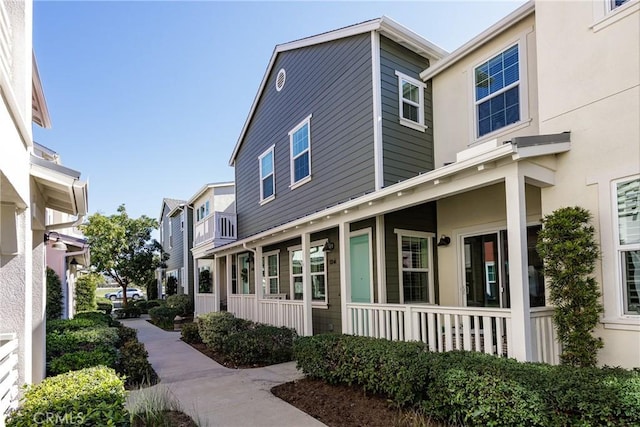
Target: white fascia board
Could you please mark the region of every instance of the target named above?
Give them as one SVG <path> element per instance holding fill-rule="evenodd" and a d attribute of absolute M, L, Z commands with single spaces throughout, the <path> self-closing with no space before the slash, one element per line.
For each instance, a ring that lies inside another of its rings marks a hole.
<path fill-rule="evenodd" d="M 392 19 L 386 16 L 381 17 L 380 30 L 383 35 L 390 35 L 392 39 L 399 38 L 412 47 L 412 49 L 421 55 L 427 57 L 432 60 L 439 60 L 447 56 L 449 53 L 445 50 Z"/>
<path fill-rule="evenodd" d="M 420 73 L 421 80 L 427 81 L 457 62 L 470 53 L 521 21 L 534 12 L 535 8 L 535 0 L 531 0 L 484 31 L 454 51 L 450 54 Z"/>
<path fill-rule="evenodd" d="M 41 81 L 39 74 L 35 52 L 32 51 L 32 84 L 34 93 L 33 94 L 33 102 L 37 104 L 37 108 L 40 114 L 41 124 L 43 128 L 49 129 L 52 127 L 51 120 L 46 101 Z"/>
<path fill-rule="evenodd" d="M 186 203 L 187 205 L 191 205 L 209 189 L 219 187 L 227 187 L 236 185 L 234 181 L 226 181 L 228 182 L 212 183 L 206 184 L 197 191 Z"/>

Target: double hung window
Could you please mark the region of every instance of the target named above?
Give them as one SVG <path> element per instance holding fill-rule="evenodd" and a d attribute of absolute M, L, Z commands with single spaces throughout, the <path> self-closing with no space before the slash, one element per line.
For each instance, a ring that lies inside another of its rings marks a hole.
<path fill-rule="evenodd" d="M 402 289 L 402 303 L 424 303 L 433 302 L 432 241 L 433 235 L 429 233 L 395 230 L 398 234 L 400 266 Z"/>
<path fill-rule="evenodd" d="M 259 157 L 260 179 L 260 197 L 261 203 L 265 203 L 271 200 L 275 197 L 275 185 L 274 162 L 274 146 L 272 146 Z"/>
<path fill-rule="evenodd" d="M 326 259 L 323 250 L 323 244 L 312 244 L 310 251 L 310 267 L 312 295 L 312 302 L 327 303 L 326 282 Z M 303 299 L 303 254 L 301 248 L 296 248 L 291 251 L 291 278 L 293 299 L 298 300 Z"/>
<path fill-rule="evenodd" d="M 268 253 L 263 255 L 263 290 L 264 294 L 276 294 L 280 293 L 279 282 L 279 256 L 277 251 L 273 253 Z"/>
<path fill-rule="evenodd" d="M 421 131 L 425 131 L 424 120 L 424 92 L 426 85 L 418 80 L 410 77 L 398 71 L 395 72 L 398 78 L 399 102 L 399 111 L 400 123 L 404 125 Z"/>
<path fill-rule="evenodd" d="M 615 202 L 617 209 L 617 237 L 616 244 L 620 269 L 618 274 L 622 285 L 623 315 L 640 315 L 640 176 L 634 179 L 615 182 Z"/>
<path fill-rule="evenodd" d="M 302 122 L 296 126 L 293 130 L 289 132 L 290 142 L 290 160 L 291 182 L 291 188 L 295 187 L 304 183 L 311 179 L 311 141 L 310 124 L 311 114 Z"/>

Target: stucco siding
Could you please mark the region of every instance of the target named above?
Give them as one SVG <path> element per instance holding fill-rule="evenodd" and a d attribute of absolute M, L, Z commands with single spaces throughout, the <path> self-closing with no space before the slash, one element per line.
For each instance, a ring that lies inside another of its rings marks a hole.
<path fill-rule="evenodd" d="M 281 53 L 275 63 L 236 157 L 235 168 L 239 238 L 243 238 L 370 191 L 374 190 L 374 162 L 373 153 L 371 55 L 370 34 L 365 34 Z M 289 132 L 311 114 L 310 123 L 311 181 L 291 190 Z M 259 156 L 274 145 L 275 199 L 261 206 L 260 197 Z M 282 91 L 277 92 L 274 83 L 277 73 L 283 67 L 286 71 L 286 82 Z"/>
<path fill-rule="evenodd" d="M 424 91 L 424 123 L 427 127 L 425 133 L 400 124 L 399 117 L 399 88 L 396 70 L 419 81 L 419 73 L 429 66 L 429 61 L 406 48 L 381 35 L 380 40 L 380 57 L 383 149 L 383 177 L 385 186 L 390 185 L 433 169 L 433 133 L 431 91 L 430 83 Z"/>

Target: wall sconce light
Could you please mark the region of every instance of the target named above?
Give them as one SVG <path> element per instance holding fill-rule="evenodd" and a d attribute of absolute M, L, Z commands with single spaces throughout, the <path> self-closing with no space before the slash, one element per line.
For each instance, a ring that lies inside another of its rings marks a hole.
<path fill-rule="evenodd" d="M 75 257 L 73 258 L 72 259 L 70 263 L 71 266 L 76 266 L 76 268 L 79 264 Z"/>
<path fill-rule="evenodd" d="M 61 240 L 59 233 L 55 232 L 51 232 L 47 234 L 45 232 L 44 236 L 44 240 L 45 244 L 50 240 L 53 240 L 54 233 L 57 237 L 51 247 L 56 250 L 65 251 L 68 249 L 66 244 Z"/>
<path fill-rule="evenodd" d="M 437 246 L 447 246 L 450 244 L 451 240 L 451 238 L 450 237 L 443 234 L 437 244 Z"/>
<path fill-rule="evenodd" d="M 323 252 L 328 253 L 326 252 L 331 252 L 334 248 L 335 247 L 334 243 L 327 240 L 327 241 L 323 247 Z"/>

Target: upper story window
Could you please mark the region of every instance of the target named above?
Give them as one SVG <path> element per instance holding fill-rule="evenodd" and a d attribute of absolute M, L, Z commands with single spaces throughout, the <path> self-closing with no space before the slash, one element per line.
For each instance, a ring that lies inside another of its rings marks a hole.
<path fill-rule="evenodd" d="M 184 229 L 184 221 L 185 213 L 183 210 L 180 215 L 180 230 L 183 231 Z"/>
<path fill-rule="evenodd" d="M 209 201 L 206 201 L 206 202 L 200 205 L 196 211 L 196 221 L 200 221 L 209 216 L 210 212 L 210 206 Z"/>
<path fill-rule="evenodd" d="M 617 234 L 616 245 L 620 267 L 618 272 L 621 284 L 623 297 L 623 315 L 640 315 L 640 176 L 636 178 L 615 183 L 615 203 L 617 207 Z"/>
<path fill-rule="evenodd" d="M 399 118 L 401 124 L 424 132 L 426 128 L 424 124 L 424 92 L 426 85 L 422 82 L 406 75 L 398 71 L 394 72 L 398 76 L 399 98 Z"/>
<path fill-rule="evenodd" d="M 275 187 L 274 164 L 274 146 L 273 146 L 259 156 L 260 182 L 260 199 L 261 203 L 265 203 L 275 198 Z"/>
<path fill-rule="evenodd" d="M 609 0 L 610 4 L 610 10 L 613 10 L 621 6 L 629 1 L 630 0 Z"/>
<path fill-rule="evenodd" d="M 519 45 L 515 44 L 504 51 L 478 66 L 474 70 L 474 81 L 476 124 L 476 137 L 478 138 L 514 123 L 518 122 L 521 118 Z"/>
<path fill-rule="evenodd" d="M 311 178 L 311 145 L 310 124 L 311 114 L 305 120 L 296 126 L 293 130 L 289 132 L 290 142 L 290 159 L 291 181 L 291 189 L 308 182 Z"/>

